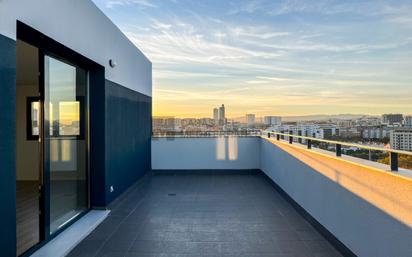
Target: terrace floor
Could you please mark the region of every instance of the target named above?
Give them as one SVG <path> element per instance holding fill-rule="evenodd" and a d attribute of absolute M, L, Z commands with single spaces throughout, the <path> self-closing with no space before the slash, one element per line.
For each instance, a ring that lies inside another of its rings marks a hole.
<path fill-rule="evenodd" d="M 109 217 L 72 251 L 69 256 L 83 257 L 124 256 L 154 257 L 179 256 L 199 256 L 292 257 L 328 257 L 341 256 L 310 224 L 305 221 L 262 175 L 263 174 L 245 174 L 208 175 L 197 174 L 185 175 L 154 175 L 135 185 L 120 199 L 111 206 L 112 211 Z"/>

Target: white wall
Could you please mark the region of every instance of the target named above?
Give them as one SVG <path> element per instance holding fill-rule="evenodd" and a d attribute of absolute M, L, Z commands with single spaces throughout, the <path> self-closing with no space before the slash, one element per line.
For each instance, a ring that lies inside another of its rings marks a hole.
<path fill-rule="evenodd" d="M 19 20 L 77 52 L 106 67 L 106 79 L 110 80 L 124 86 L 149 96 L 152 96 L 152 70 L 151 63 L 101 11 L 89 0 L 0 0 L 0 34 L 16 40 L 16 20 Z M 109 59 L 114 59 L 118 65 L 114 68 L 109 67 Z"/>
<path fill-rule="evenodd" d="M 157 170 L 176 170 L 183 169 L 201 170 L 224 169 L 259 169 L 260 143 L 260 138 L 256 137 L 215 137 L 213 138 L 162 138 L 152 139 L 152 169 Z"/>
<path fill-rule="evenodd" d="M 359 257 L 367 257 L 412 256 L 412 180 L 392 173 L 336 158 L 285 143 L 262 139 L 261 146 L 261 169 L 301 206 Z"/>

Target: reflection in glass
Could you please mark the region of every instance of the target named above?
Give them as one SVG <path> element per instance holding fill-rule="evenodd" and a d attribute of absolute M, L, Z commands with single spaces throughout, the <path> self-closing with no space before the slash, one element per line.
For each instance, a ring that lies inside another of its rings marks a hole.
<path fill-rule="evenodd" d="M 237 160 L 238 158 L 238 140 L 237 142 L 238 137 L 234 136 L 229 136 L 228 139 L 228 150 L 229 160 Z"/>
<path fill-rule="evenodd" d="M 45 158 L 47 158 L 45 170 L 50 171 L 50 233 L 52 234 L 70 221 L 79 214 L 88 208 L 87 165 L 87 137 L 82 135 L 87 135 L 85 124 L 81 124 L 85 119 L 85 105 L 77 99 L 86 99 L 87 85 L 87 71 L 47 56 L 45 58 L 45 124 L 44 129 L 50 133 L 45 133 Z"/>
<path fill-rule="evenodd" d="M 60 102 L 59 105 L 59 134 L 68 136 L 71 135 L 80 135 L 80 103 L 77 101 L 67 101 L 65 102 Z"/>
<path fill-rule="evenodd" d="M 221 136 L 216 138 L 216 159 L 219 160 L 224 160 L 226 159 L 225 142 L 225 137 L 223 136 Z"/>
<path fill-rule="evenodd" d="M 32 136 L 39 136 L 39 114 L 40 116 L 39 107 L 39 102 L 37 101 L 35 102 L 31 102 L 31 126 Z"/>

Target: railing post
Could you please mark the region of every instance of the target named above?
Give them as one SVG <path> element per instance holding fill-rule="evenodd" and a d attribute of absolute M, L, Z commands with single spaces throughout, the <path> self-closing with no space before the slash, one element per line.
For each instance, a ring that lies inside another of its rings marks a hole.
<path fill-rule="evenodd" d="M 312 148 L 312 140 L 308 139 L 307 142 L 307 148 L 310 149 Z"/>
<path fill-rule="evenodd" d="M 342 155 L 342 145 L 340 144 L 336 144 L 336 155 L 337 157 L 341 157 Z"/>
<path fill-rule="evenodd" d="M 278 134 L 276 136 L 278 142 L 280 139 L 280 135 Z"/>
<path fill-rule="evenodd" d="M 291 135 L 289 135 L 289 144 L 292 144 L 293 142 L 293 136 Z"/>
<path fill-rule="evenodd" d="M 298 138 L 298 143 L 301 144 L 302 144 L 302 138 Z M 302 136 L 302 132 L 300 129 L 298 132 L 298 136 Z"/>
<path fill-rule="evenodd" d="M 390 152 L 390 161 L 391 171 L 398 171 L 398 153 L 392 152 Z"/>
<path fill-rule="evenodd" d="M 270 132 L 268 132 L 268 138 L 272 137 L 271 136 Z"/>

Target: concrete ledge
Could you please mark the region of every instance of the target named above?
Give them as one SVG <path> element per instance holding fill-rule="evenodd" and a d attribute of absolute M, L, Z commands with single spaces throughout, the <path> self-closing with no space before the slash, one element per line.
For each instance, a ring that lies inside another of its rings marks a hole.
<path fill-rule="evenodd" d="M 64 257 L 78 244 L 94 230 L 108 215 L 111 212 L 107 210 L 91 210 L 84 216 L 52 240 L 31 255 L 31 257 Z"/>
<path fill-rule="evenodd" d="M 313 152 L 311 153 L 316 153 L 322 156 L 327 156 L 332 158 L 336 160 L 343 161 L 370 169 L 374 169 L 379 172 L 384 172 L 385 174 L 403 177 L 405 178 L 412 179 L 412 172 L 411 170 L 399 167 L 399 169 L 397 172 L 391 171 L 390 166 L 386 164 L 375 162 L 377 161 L 372 161 L 348 155 L 342 154 L 342 157 L 337 157 L 335 152 L 313 147 L 309 150 L 307 149 L 307 145 L 295 142 L 292 144 L 288 143 L 288 141 L 284 140 L 278 140 L 271 138 L 269 138 L 262 136 L 262 140 L 266 140 L 275 144 L 282 144 L 308 151 Z"/>

